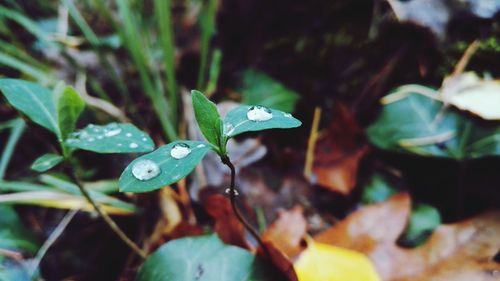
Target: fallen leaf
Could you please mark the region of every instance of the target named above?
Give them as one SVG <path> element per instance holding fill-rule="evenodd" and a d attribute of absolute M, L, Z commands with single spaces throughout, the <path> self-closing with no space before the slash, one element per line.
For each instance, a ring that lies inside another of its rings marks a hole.
<path fill-rule="evenodd" d="M 200 199 L 206 212 L 214 221 L 213 229 L 225 243 L 242 247 L 242 248 L 251 249 L 251 246 L 245 238 L 245 229 L 233 212 L 230 201 L 227 197 L 219 194 L 210 194 L 215 190 L 211 189 L 205 189 L 200 194 Z"/>
<path fill-rule="evenodd" d="M 274 267 L 278 272 L 273 273 L 276 280 L 299 281 L 293 265 L 289 258 L 285 256 L 283 252 L 275 247 L 271 242 L 267 241 L 263 241 L 264 244 L 267 250 L 266 254 L 260 246 L 257 250 L 257 254 L 262 258 L 271 262 Z"/>
<path fill-rule="evenodd" d="M 318 184 L 331 190 L 345 195 L 349 194 L 356 184 L 358 167 L 361 159 L 367 151 L 367 147 L 364 143 L 362 130 L 358 124 L 354 116 L 345 105 L 337 103 L 334 112 L 334 118 L 327 130 L 319 139 L 316 145 L 315 158 L 313 169 Z"/>
<path fill-rule="evenodd" d="M 498 80 L 491 81 L 482 79 L 472 72 L 467 72 L 458 75 L 449 77 L 444 80 L 442 88 L 440 90 L 441 97 L 445 103 L 450 104 L 462 110 L 468 111 L 486 120 L 500 120 L 500 81 Z"/>
<path fill-rule="evenodd" d="M 492 258 L 500 248 L 500 212 L 492 212 L 464 221 L 453 224 L 439 226 L 426 243 L 414 249 L 405 249 L 396 245 L 396 241 L 400 234 L 404 231 L 410 211 L 410 198 L 408 194 L 402 192 L 381 203 L 367 206 L 353 213 L 330 229 L 314 237 L 319 242 L 355 250 L 366 254 L 373 262 L 379 274 L 383 280 L 477 280 L 499 280 L 500 264 L 493 262 Z"/>
<path fill-rule="evenodd" d="M 299 281 L 313 281 L 317 280 L 340 281 L 355 280 L 372 281 L 376 281 L 380 280 L 370 260 L 364 255 L 358 252 L 321 243 L 317 243 L 311 240 L 308 244 L 308 247 L 300 256 L 295 266 Z"/>
<path fill-rule="evenodd" d="M 262 235 L 262 240 L 270 242 L 287 257 L 291 258 L 298 254 L 302 249 L 301 242 L 307 231 L 307 222 L 304 216 L 302 207 L 297 206 L 289 210 L 280 210 L 278 213 L 278 218 L 270 225 Z"/>

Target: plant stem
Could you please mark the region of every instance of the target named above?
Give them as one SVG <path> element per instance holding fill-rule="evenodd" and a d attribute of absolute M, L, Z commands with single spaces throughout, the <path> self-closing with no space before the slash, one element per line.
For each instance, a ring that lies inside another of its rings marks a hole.
<path fill-rule="evenodd" d="M 145 252 L 139 248 L 137 244 L 130 239 L 128 237 L 113 220 L 99 205 L 91 196 L 90 194 L 76 176 L 72 168 L 67 166 L 66 172 L 70 177 L 73 182 L 77 185 L 83 195 L 87 200 L 94 208 L 98 214 L 105 222 L 114 233 L 128 246 L 138 255 L 143 259 L 147 256 Z"/>
<path fill-rule="evenodd" d="M 250 233 L 256 240 L 264 252 L 268 256 L 266 257 L 272 258 L 267 248 L 261 238 L 259 234 L 252 226 L 242 215 L 237 207 L 236 202 L 236 197 L 238 193 L 235 187 L 235 174 L 236 174 L 234 165 L 233 165 L 228 156 L 221 156 L 222 163 L 229 167 L 231 172 L 231 180 L 229 188 L 229 193 L 231 205 L 234 213 L 237 218 L 244 226 L 246 230 L 250 232 Z"/>

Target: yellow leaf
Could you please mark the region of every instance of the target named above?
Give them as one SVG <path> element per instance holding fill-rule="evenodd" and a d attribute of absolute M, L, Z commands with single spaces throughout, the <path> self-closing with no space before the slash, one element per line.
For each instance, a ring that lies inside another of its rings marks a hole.
<path fill-rule="evenodd" d="M 380 279 L 369 259 L 364 255 L 358 252 L 342 248 L 320 243 L 315 243 L 314 241 L 310 241 L 307 248 L 300 256 L 294 267 L 298 276 L 299 281 L 379 281 Z"/>

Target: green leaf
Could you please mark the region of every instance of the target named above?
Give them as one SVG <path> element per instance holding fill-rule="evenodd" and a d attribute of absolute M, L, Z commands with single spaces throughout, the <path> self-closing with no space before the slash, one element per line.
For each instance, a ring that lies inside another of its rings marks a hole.
<path fill-rule="evenodd" d="M 396 193 L 396 191 L 382 174 L 376 173 L 371 178 L 363 190 L 362 197 L 362 202 L 365 204 L 371 204 L 378 203 L 384 201 Z"/>
<path fill-rule="evenodd" d="M 243 103 L 248 104 L 257 104 L 287 112 L 293 112 L 297 101 L 299 99 L 299 95 L 294 91 L 286 87 L 266 74 L 253 69 L 244 71 L 241 88 L 239 90 L 243 96 Z"/>
<path fill-rule="evenodd" d="M 0 249 L 5 249 L 25 251 L 30 253 L 34 253 L 38 248 L 34 235 L 25 228 L 17 214 L 12 207 L 4 205 L 0 205 Z"/>
<path fill-rule="evenodd" d="M 399 88 L 393 93 L 383 98 L 383 109 L 377 120 L 368 127 L 367 134 L 371 142 L 382 149 L 415 154 L 423 156 L 444 157 L 458 159 L 470 159 L 488 156 L 500 156 L 500 126 L 496 123 L 471 119 L 450 108 L 445 108 L 442 102 L 438 100 L 438 94 L 434 90 L 416 85 L 408 85 Z M 425 94 L 419 93 L 419 91 L 425 92 Z"/>
<path fill-rule="evenodd" d="M 132 124 L 125 124 L 111 123 L 103 126 L 91 124 L 84 128 L 70 135 L 66 142 L 67 146 L 75 149 L 79 149 L 101 153 L 135 153 L 148 152 L 154 150 L 154 143 L 146 133 L 141 131 Z"/>
<path fill-rule="evenodd" d="M 47 153 L 41 156 L 35 160 L 31 167 L 31 169 L 36 171 L 39 172 L 44 172 L 54 167 L 63 161 L 64 157 L 60 155 Z"/>
<path fill-rule="evenodd" d="M 410 219 L 405 231 L 402 236 L 398 239 L 398 243 L 403 246 L 412 247 L 418 246 L 427 240 L 427 239 L 432 233 L 441 223 L 441 218 L 439 213 L 437 209 L 432 206 L 425 204 L 415 204 L 412 208 Z"/>
<path fill-rule="evenodd" d="M 258 131 L 278 128 L 282 129 L 299 127 L 302 123 L 290 114 L 277 110 L 259 106 L 242 105 L 229 112 L 225 118 L 223 127 L 225 136 L 229 138 L 233 137 L 242 133 L 253 131 Z M 255 121 L 251 120 L 247 117 L 247 113 L 251 110 L 256 110 L 257 107 L 259 111 L 266 110 L 271 114 L 271 118 L 264 121 Z"/>
<path fill-rule="evenodd" d="M 189 280 L 209 281 L 232 280 L 239 280 L 243 281 L 252 280 L 277 280 L 270 276 L 272 274 L 266 274 L 268 268 L 253 255 L 249 252 L 243 249 L 233 246 L 225 245 L 215 234 L 203 236 L 183 238 L 170 241 L 162 246 L 145 260 L 139 271 L 137 281 L 148 281 L 161 280 L 166 281 Z"/>
<path fill-rule="evenodd" d="M 59 137 L 60 135 L 56 108 L 52 92 L 48 89 L 37 84 L 23 80 L 13 79 L 0 79 L 0 88 L 7 100 L 12 106 L 26 115 L 34 122 L 48 129 L 54 133 Z"/>
<path fill-rule="evenodd" d="M 222 126 L 222 121 L 217 109 L 216 105 L 205 97 L 201 92 L 195 90 L 191 91 L 192 95 L 192 102 L 197 122 L 200 129 L 203 134 L 208 141 L 220 150 L 224 144 L 221 143 L 222 133 L 223 133 Z"/>
<path fill-rule="evenodd" d="M 121 192 L 145 192 L 155 190 L 166 186 L 176 182 L 189 174 L 212 147 L 208 143 L 197 141 L 176 141 L 163 146 L 153 152 L 140 157 L 131 162 L 123 172 L 119 180 L 119 187 Z M 190 153 L 179 159 L 174 158 L 172 154 L 178 158 L 184 155 L 189 149 Z M 184 144 L 188 146 L 183 148 Z"/>
<path fill-rule="evenodd" d="M 66 86 L 59 97 L 57 99 L 57 107 L 59 127 L 61 132 L 62 139 L 65 140 L 70 133 L 74 132 L 76 125 L 76 123 L 85 106 L 85 102 L 76 91 L 73 87 Z"/>

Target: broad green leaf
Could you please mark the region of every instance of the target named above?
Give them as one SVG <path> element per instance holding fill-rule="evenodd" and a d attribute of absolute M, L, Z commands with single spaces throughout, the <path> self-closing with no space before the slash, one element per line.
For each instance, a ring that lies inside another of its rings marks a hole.
<path fill-rule="evenodd" d="M 241 87 L 239 90 L 243 96 L 243 103 L 248 104 L 257 104 L 287 112 L 294 112 L 296 101 L 299 99 L 299 95 L 294 91 L 286 87 L 266 74 L 253 69 L 251 69 L 244 72 Z"/>
<path fill-rule="evenodd" d="M 57 165 L 61 162 L 62 162 L 64 158 L 61 155 L 53 154 L 48 153 L 41 156 L 35 160 L 31 167 L 31 169 L 36 171 L 39 172 L 45 172 L 45 171 L 49 170 Z"/>
<path fill-rule="evenodd" d="M 369 204 L 378 203 L 384 201 L 396 193 L 396 191 L 382 174 L 376 173 L 371 178 L 364 188 L 362 195 L 362 202 L 365 204 Z"/>
<path fill-rule="evenodd" d="M 222 133 L 222 121 L 217 109 L 216 105 L 207 98 L 199 91 L 194 90 L 190 93 L 192 93 L 192 102 L 195 114 L 196 119 L 199 127 L 201 131 L 207 140 L 216 147 L 220 149 L 224 144 L 221 143 Z"/>
<path fill-rule="evenodd" d="M 84 128 L 70 135 L 66 142 L 68 146 L 75 149 L 79 149 L 91 151 L 99 153 L 135 153 L 148 152 L 154 150 L 154 143 L 147 134 L 141 131 L 132 124 L 111 123 L 103 126 L 91 124 Z"/>
<path fill-rule="evenodd" d="M 402 245 L 410 247 L 414 247 L 419 245 L 426 241 L 426 240 L 430 235 L 441 223 L 441 218 L 439 213 L 437 209 L 429 205 L 425 204 L 417 204 L 411 208 L 412 210 L 409 222 L 403 235 L 398 239 L 398 243 Z"/>
<path fill-rule="evenodd" d="M 421 86 L 410 85 L 401 87 L 391 94 L 383 98 L 383 108 L 379 117 L 367 130 L 367 134 L 372 143 L 383 149 L 416 154 L 424 156 L 445 157 L 459 159 L 469 159 L 490 156 L 500 156 L 500 126 L 496 123 L 478 120 L 470 119 L 449 107 L 444 107 L 443 103 L 437 99 L 437 92 Z M 415 89 L 425 89 L 425 94 L 419 93 Z"/>
<path fill-rule="evenodd" d="M 266 274 L 268 268 L 253 255 L 249 252 L 243 249 L 233 246 L 225 245 L 215 234 L 203 236 L 183 238 L 170 241 L 162 246 L 145 260 L 139 271 L 137 281 L 154 281 L 158 280 L 167 281 L 189 280 L 206 281 L 235 280 L 247 281 L 252 280 L 257 281 L 278 280 L 273 278 L 272 274 Z"/>
<path fill-rule="evenodd" d="M 176 141 L 163 146 L 153 152 L 140 157 L 131 162 L 123 172 L 119 180 L 119 187 L 121 192 L 145 192 L 155 190 L 166 186 L 176 182 L 189 174 L 212 147 L 208 143 L 197 141 Z"/>
<path fill-rule="evenodd" d="M 22 80 L 4 78 L 6 79 L 0 79 L 0 88 L 7 100 L 12 106 L 26 115 L 34 122 L 48 129 L 54 133 L 59 137 L 60 135 L 56 108 L 52 92 L 46 88 L 34 83 Z"/>
<path fill-rule="evenodd" d="M 233 137 L 242 133 L 253 131 L 258 131 L 270 129 L 282 129 L 299 127 L 302 123 L 290 114 L 281 111 L 260 106 L 254 106 L 244 105 L 236 108 L 228 113 L 224 120 L 223 129 L 224 127 L 224 135 L 229 138 Z M 270 115 L 264 116 L 266 120 L 259 121 L 257 120 L 250 120 L 248 116 L 249 112 L 253 110 L 266 111 Z"/>
<path fill-rule="evenodd" d="M 74 132 L 76 125 L 76 123 L 85 106 L 85 102 L 76 91 L 73 87 L 67 86 L 63 90 L 59 97 L 57 97 L 57 107 L 59 127 L 61 132 L 62 139 L 65 140 L 70 133 Z"/>

